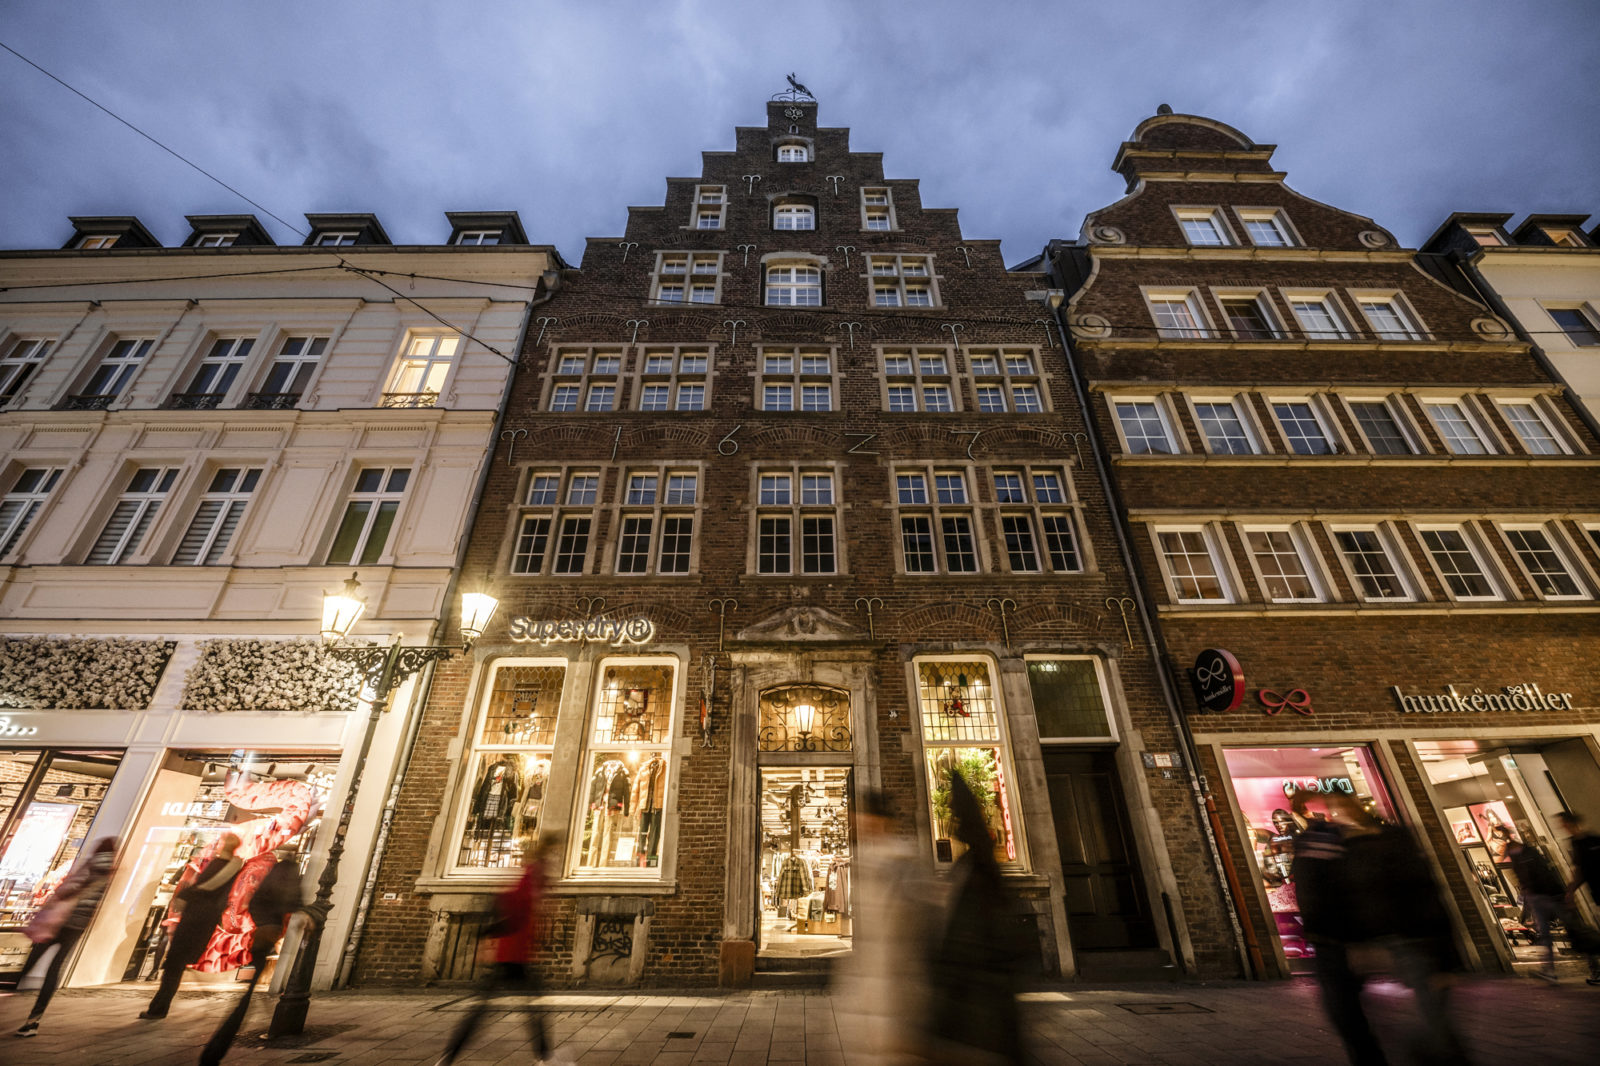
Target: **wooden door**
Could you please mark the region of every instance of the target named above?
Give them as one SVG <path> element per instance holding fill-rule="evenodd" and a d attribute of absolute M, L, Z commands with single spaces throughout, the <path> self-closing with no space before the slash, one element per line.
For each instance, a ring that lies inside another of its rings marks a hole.
<path fill-rule="evenodd" d="M 1157 938 L 1131 833 L 1112 749 L 1091 750 L 1044 747 L 1044 764 L 1064 877 L 1066 910 L 1074 951 L 1143 949 L 1157 945 Z"/>

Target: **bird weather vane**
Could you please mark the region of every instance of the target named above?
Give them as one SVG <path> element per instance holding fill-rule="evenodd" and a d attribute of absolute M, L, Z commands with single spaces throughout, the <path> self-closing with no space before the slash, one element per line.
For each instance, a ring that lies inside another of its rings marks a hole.
<path fill-rule="evenodd" d="M 791 72 L 786 77 L 790 89 L 774 94 L 773 100 L 781 99 L 796 102 L 803 100 L 815 102 L 816 98 L 807 87 L 798 81 L 795 74 Z"/>

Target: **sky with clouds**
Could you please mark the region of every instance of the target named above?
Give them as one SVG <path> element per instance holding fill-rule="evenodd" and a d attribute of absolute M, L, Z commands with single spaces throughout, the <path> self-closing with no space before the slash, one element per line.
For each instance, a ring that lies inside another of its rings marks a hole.
<path fill-rule="evenodd" d="M 854 149 L 882 152 L 888 176 L 921 178 L 925 205 L 959 208 L 966 236 L 1001 239 L 1009 263 L 1030 257 L 1050 238 L 1075 236 L 1084 215 L 1123 194 L 1109 166 L 1119 143 L 1159 104 L 1220 119 L 1279 149 L 1275 161 L 1299 192 L 1373 218 L 1414 247 L 1454 210 L 1600 212 L 1600 69 L 1592 55 L 1600 20 L 1595 0 L 1338 0 L 1125 0 L 1121 3 L 856 0 L 658 2 L 507 0 L 294 0 L 248 5 L 237 0 L 8 0 L 0 6 L 0 40 L 298 227 L 306 212 L 373 211 L 396 243 L 440 243 L 449 236 L 444 211 L 517 209 L 532 241 L 554 244 L 575 263 L 587 237 L 619 234 L 629 205 L 661 203 L 665 177 L 698 174 L 700 150 L 730 150 L 735 125 L 764 125 L 764 103 L 792 69 L 819 97 L 822 125 L 851 127 Z M 166 244 L 187 236 L 183 215 L 248 212 L 252 208 L 7 52 L 0 58 L 0 248 L 58 248 L 71 234 L 68 215 L 136 215 Z M 300 237 L 256 211 L 280 244 Z"/>

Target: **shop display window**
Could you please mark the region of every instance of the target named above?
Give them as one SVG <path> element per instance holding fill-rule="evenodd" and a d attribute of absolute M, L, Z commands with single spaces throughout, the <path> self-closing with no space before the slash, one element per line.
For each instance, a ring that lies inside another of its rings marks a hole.
<path fill-rule="evenodd" d="M 966 848 L 955 837 L 950 801 L 951 770 L 958 770 L 982 803 L 997 862 L 1014 866 L 1020 863 L 1018 833 L 1001 703 L 986 659 L 918 659 L 915 664 L 927 773 L 935 859 L 941 864 L 955 862 Z"/>
<path fill-rule="evenodd" d="M 89 934 L 85 956 L 117 951 L 111 972 L 121 971 L 122 980 L 156 981 L 176 915 L 171 906 L 175 892 L 193 882 L 213 854 L 222 835 L 232 832 L 242 841 L 235 855 L 244 862 L 226 912 L 194 969 L 201 974 L 239 974 L 249 963 L 254 926 L 248 915 L 249 894 L 277 861 L 293 862 L 304 872 L 310 860 L 341 756 L 338 752 L 261 752 L 238 750 L 222 752 L 168 752 L 129 836 L 102 915 Z"/>
<path fill-rule="evenodd" d="M 577 782 L 581 823 L 573 860 L 576 873 L 655 877 L 659 872 L 674 718 L 676 660 L 640 661 L 606 660 L 600 664 L 585 759 Z"/>
<path fill-rule="evenodd" d="M 472 758 L 469 792 L 456 865 L 465 868 L 512 868 L 521 866 L 523 845 L 538 835 L 548 782 L 557 720 L 567 668 L 562 662 L 531 663 L 502 660 L 493 666 Z"/>
<path fill-rule="evenodd" d="M 21 966 L 31 944 L 21 932 L 63 877 L 69 872 L 87 842 L 90 828 L 121 757 L 120 753 L 40 750 L 0 750 L 0 973 L 15 973 Z"/>
<path fill-rule="evenodd" d="M 1395 813 L 1372 752 L 1367 746 L 1335 746 L 1225 749 L 1224 756 L 1234 793 L 1245 821 L 1256 874 L 1265 888 L 1279 941 L 1292 966 L 1315 955 L 1304 934 L 1292 871 L 1295 840 L 1308 823 L 1290 809 L 1295 792 L 1308 794 L 1306 815 L 1312 819 L 1328 817 L 1329 807 L 1321 797 L 1334 793 L 1351 796 L 1375 816 L 1386 821 L 1395 821 Z"/>
<path fill-rule="evenodd" d="M 1544 958 L 1531 922 L 1524 921 L 1523 891 L 1509 853 L 1517 845 L 1539 849 L 1565 880 L 1572 878 L 1567 842 L 1556 814 L 1600 793 L 1600 771 L 1582 738 L 1542 739 L 1525 741 L 1468 739 L 1416 742 L 1417 751 L 1438 805 L 1439 818 L 1455 846 L 1469 884 L 1481 892 L 1498 931 L 1516 961 L 1534 963 Z"/>

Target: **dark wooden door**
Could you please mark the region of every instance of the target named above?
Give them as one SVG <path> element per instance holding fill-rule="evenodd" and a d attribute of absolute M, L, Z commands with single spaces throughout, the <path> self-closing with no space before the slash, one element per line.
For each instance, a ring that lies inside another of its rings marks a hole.
<path fill-rule="evenodd" d="M 1155 946 L 1157 941 L 1112 751 L 1044 748 L 1044 762 L 1065 884 L 1065 903 L 1073 946 L 1078 951 L 1141 949 Z"/>

